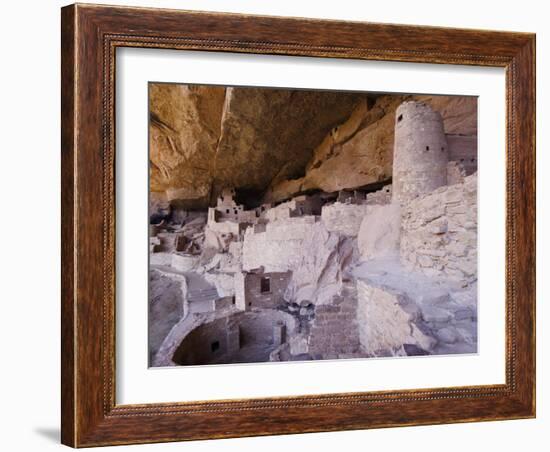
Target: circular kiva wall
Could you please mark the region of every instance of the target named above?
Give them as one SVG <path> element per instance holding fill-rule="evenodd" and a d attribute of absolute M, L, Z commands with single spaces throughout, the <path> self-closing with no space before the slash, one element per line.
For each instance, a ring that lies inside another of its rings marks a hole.
<path fill-rule="evenodd" d="M 204 323 L 193 330 L 184 338 L 174 354 L 172 360 L 177 365 L 193 365 L 262 362 L 269 361 L 269 354 L 295 332 L 295 320 L 291 315 L 283 312 L 269 309 L 243 312 Z M 281 329 L 284 330 L 281 336 Z"/>
<path fill-rule="evenodd" d="M 448 150 L 441 115 L 424 103 L 409 101 L 400 105 L 396 111 L 392 183 L 393 195 L 393 202 L 405 202 L 420 195 L 430 193 L 437 188 L 447 184 Z"/>

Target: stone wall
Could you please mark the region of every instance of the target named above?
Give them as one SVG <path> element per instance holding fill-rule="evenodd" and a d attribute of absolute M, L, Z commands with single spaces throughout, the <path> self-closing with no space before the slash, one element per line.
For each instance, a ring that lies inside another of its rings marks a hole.
<path fill-rule="evenodd" d="M 413 200 L 402 207 L 402 225 L 400 251 L 402 260 L 409 268 L 419 270 L 429 275 L 435 275 L 439 274 L 468 282 L 477 280 L 477 173 L 465 178 L 464 183 L 439 188 L 430 194 Z"/>
<path fill-rule="evenodd" d="M 357 320 L 359 327 L 359 335 L 362 348 L 369 356 L 388 356 L 412 354 L 409 350 L 414 347 L 418 349 L 417 354 L 431 350 L 437 341 L 422 332 L 417 323 L 420 319 L 416 305 L 405 295 L 376 287 L 362 280 L 357 280 L 358 301 L 357 306 Z"/>
<path fill-rule="evenodd" d="M 244 223 L 244 222 L 253 223 L 256 221 L 260 214 L 255 210 L 244 210 L 244 206 L 240 205 L 234 206 L 219 206 L 215 209 L 211 208 L 209 210 L 214 210 L 214 217 L 216 221 L 223 220 L 228 220 L 239 223 L 239 222 Z"/>
<path fill-rule="evenodd" d="M 192 270 L 197 264 L 199 259 L 198 256 L 188 255 L 190 254 L 173 253 L 171 259 L 171 264 L 172 268 L 182 272 L 187 272 Z"/>
<path fill-rule="evenodd" d="M 263 267 L 264 272 L 281 272 L 292 271 L 292 277 L 284 298 L 288 302 L 300 303 L 305 300 L 315 304 L 329 304 L 333 296 L 341 292 L 344 269 L 351 264 L 354 258 L 354 240 L 343 235 L 329 232 L 322 222 L 315 222 L 315 217 L 302 217 L 266 224 L 266 232 L 254 233 L 250 228 L 246 231 L 243 244 L 242 267 L 244 271 L 251 271 Z"/>
<path fill-rule="evenodd" d="M 354 288 L 350 286 L 345 288 L 353 292 L 344 291 L 343 295 L 335 298 L 333 304 L 316 306 L 315 311 L 315 317 L 310 332 L 308 340 L 308 350 L 310 355 L 315 359 L 325 359 L 348 358 L 352 357 L 360 351 L 359 332 L 356 316 L 357 302 Z"/>
<path fill-rule="evenodd" d="M 149 254 L 149 264 L 152 266 L 171 266 L 172 262 L 172 253 L 170 252 L 154 252 Z"/>
<path fill-rule="evenodd" d="M 447 172 L 448 185 L 453 185 L 464 182 L 464 177 L 466 176 L 466 172 L 464 166 L 460 163 L 456 161 L 448 161 Z"/>
<path fill-rule="evenodd" d="M 254 310 L 245 312 L 235 312 L 228 308 L 225 316 L 221 313 L 195 316 L 194 321 L 185 327 L 182 323 L 179 344 L 170 351 L 167 343 L 162 345 L 167 349 L 162 351 L 162 356 L 156 356 L 156 365 L 192 365 L 215 364 L 246 362 L 255 362 L 257 357 L 262 354 L 266 361 L 270 353 L 281 342 L 279 337 L 275 343 L 274 332 L 284 325 L 285 330 L 293 333 L 296 326 L 295 319 L 287 313 L 271 309 Z"/>
<path fill-rule="evenodd" d="M 236 308 L 244 312 L 247 308 L 245 293 L 245 282 L 246 272 L 236 272 L 234 275 L 234 290 L 235 302 Z"/>
<path fill-rule="evenodd" d="M 373 204 L 377 205 L 390 203 L 392 198 L 392 185 L 388 184 L 381 189 L 366 195 L 366 204 Z"/>
<path fill-rule="evenodd" d="M 176 350 L 172 358 L 175 363 L 181 365 L 196 365 L 207 364 L 217 360 L 228 354 L 236 352 L 240 347 L 238 322 L 232 321 L 232 317 L 223 317 L 203 324 L 193 330 L 184 338 L 179 346 Z"/>
<path fill-rule="evenodd" d="M 329 232 L 337 232 L 347 236 L 357 236 L 361 222 L 366 212 L 367 205 L 351 204 L 346 204 L 337 202 L 335 203 L 323 206 L 321 214 L 321 221 Z"/>
<path fill-rule="evenodd" d="M 303 195 L 295 197 L 291 200 L 282 203 L 265 211 L 265 218 L 271 222 L 279 220 L 284 220 L 293 217 L 300 217 L 306 215 L 319 215 L 321 211 L 321 198 L 318 196 L 310 196 Z"/>
<path fill-rule="evenodd" d="M 214 270 L 212 271 L 203 273 L 203 276 L 206 281 L 215 287 L 219 297 L 233 297 L 235 294 L 234 273 L 226 273 Z"/>
<path fill-rule="evenodd" d="M 221 252 L 224 252 L 228 250 L 230 245 L 233 241 L 239 241 L 243 231 L 250 225 L 247 223 L 237 223 L 230 221 L 223 221 L 219 222 L 208 222 L 204 230 L 204 248 L 211 248 Z"/>
<path fill-rule="evenodd" d="M 284 272 L 296 267 L 300 259 L 301 253 L 302 242 L 306 236 L 310 233 L 312 225 L 315 224 L 315 217 L 309 217 L 290 218 L 284 221 L 278 221 L 267 224 L 265 232 L 254 233 L 253 228 L 247 229 L 244 235 L 242 258 L 243 270 L 248 271 L 264 267 L 264 271 L 271 272 Z"/>
<path fill-rule="evenodd" d="M 276 343 L 274 336 L 275 328 L 281 325 L 285 325 L 285 330 L 293 333 L 296 325 L 295 319 L 289 314 L 281 311 L 269 309 L 258 310 L 248 311 L 239 317 L 239 326 L 241 341 L 241 346 L 245 347 L 250 345 L 259 344 L 281 345 Z"/>
<path fill-rule="evenodd" d="M 274 308 L 284 303 L 283 296 L 289 283 L 291 276 L 291 272 L 255 272 L 245 274 L 244 279 L 244 288 L 247 310 L 255 307 L 264 308 Z M 262 287 L 262 279 L 270 282 L 264 282 L 264 287 Z M 266 283 L 269 287 L 265 287 Z"/>

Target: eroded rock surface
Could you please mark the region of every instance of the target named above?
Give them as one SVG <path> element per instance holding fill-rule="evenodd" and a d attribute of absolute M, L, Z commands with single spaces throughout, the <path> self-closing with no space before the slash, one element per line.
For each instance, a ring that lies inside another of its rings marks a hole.
<path fill-rule="evenodd" d="M 224 87 L 166 84 L 150 84 L 150 188 L 152 192 L 165 192 L 169 201 L 179 200 L 187 208 L 196 208 L 206 205 L 209 201 L 212 182 L 213 164 L 221 129 L 221 120 L 225 96 Z"/>
<path fill-rule="evenodd" d="M 368 95 L 363 93 L 337 93 L 333 92 L 162 84 L 153 84 L 150 89 L 151 103 L 150 150 L 151 158 L 151 191 L 162 195 L 152 197 L 155 210 L 159 205 L 158 201 L 163 195 L 168 202 L 188 208 L 203 208 L 209 206 L 224 187 L 239 187 L 243 193 L 252 193 L 265 202 L 282 201 L 309 190 L 322 190 L 328 192 L 367 186 L 392 179 L 395 110 L 404 100 L 423 100 L 442 115 L 446 133 L 451 135 L 465 164 L 472 160 L 463 156 L 462 148 L 472 146 L 466 139 L 477 135 L 477 102 L 476 98 L 443 96 Z"/>

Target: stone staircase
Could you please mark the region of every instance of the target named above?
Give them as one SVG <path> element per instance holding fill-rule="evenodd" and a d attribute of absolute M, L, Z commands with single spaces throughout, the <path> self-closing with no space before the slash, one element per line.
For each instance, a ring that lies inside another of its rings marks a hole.
<path fill-rule="evenodd" d="M 196 290 L 190 290 L 188 293 L 188 301 L 191 303 L 210 301 L 217 299 L 219 296 L 215 287 L 207 288 Z"/>

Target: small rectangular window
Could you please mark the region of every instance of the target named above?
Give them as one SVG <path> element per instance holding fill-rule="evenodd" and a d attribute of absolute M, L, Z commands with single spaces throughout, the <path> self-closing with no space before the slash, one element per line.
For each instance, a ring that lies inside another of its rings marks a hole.
<path fill-rule="evenodd" d="M 260 286 L 261 292 L 262 293 L 270 292 L 270 278 L 268 277 L 262 277 Z"/>
<path fill-rule="evenodd" d="M 218 350 L 220 346 L 219 340 L 211 343 L 211 352 L 214 352 Z"/>

